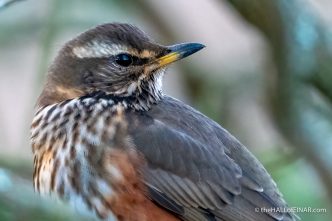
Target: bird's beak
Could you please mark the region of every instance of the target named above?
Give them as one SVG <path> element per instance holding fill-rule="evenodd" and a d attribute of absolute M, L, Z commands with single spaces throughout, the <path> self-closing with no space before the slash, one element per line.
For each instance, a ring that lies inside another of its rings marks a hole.
<path fill-rule="evenodd" d="M 197 43 L 181 43 L 183 44 L 179 44 L 170 46 L 167 47 L 167 54 L 166 54 L 159 58 L 157 58 L 156 62 L 159 67 L 163 67 L 169 64 L 179 60 L 188 56 L 204 48 L 205 46 L 201 44 Z"/>

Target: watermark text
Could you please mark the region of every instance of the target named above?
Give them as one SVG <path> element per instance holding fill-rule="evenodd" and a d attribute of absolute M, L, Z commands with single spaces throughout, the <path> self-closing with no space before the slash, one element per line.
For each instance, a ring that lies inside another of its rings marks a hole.
<path fill-rule="evenodd" d="M 326 208 L 322 208 L 304 207 L 289 207 L 285 208 L 281 207 L 269 207 L 271 208 L 261 207 L 263 208 L 256 207 L 255 210 L 255 212 L 260 213 L 297 213 L 327 213 L 327 209 Z"/>

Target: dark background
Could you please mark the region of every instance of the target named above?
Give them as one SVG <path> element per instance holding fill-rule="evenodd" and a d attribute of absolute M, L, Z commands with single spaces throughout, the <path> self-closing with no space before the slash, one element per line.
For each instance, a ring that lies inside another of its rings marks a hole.
<path fill-rule="evenodd" d="M 77 215 L 61 204 L 42 199 L 34 194 L 31 181 L 32 167 L 32 156 L 29 144 L 29 127 L 33 114 L 33 107 L 42 85 L 48 66 L 63 43 L 87 29 L 98 24 L 116 21 L 136 24 L 163 45 L 189 41 L 202 43 L 207 46 L 204 50 L 170 67 L 164 81 L 164 92 L 190 104 L 221 124 L 234 135 L 254 153 L 272 175 L 290 206 L 305 209 L 326 209 L 320 212 L 298 212 L 303 221 L 332 221 L 332 28 L 332 2 L 328 0 L 173 0 L 164 1 L 146 0 L 127 1 L 105 0 L 32 0 L 18 1 L 13 4 L 8 0 L 0 0 L 0 217 L 0 221 L 25 220 L 78 220 Z"/>

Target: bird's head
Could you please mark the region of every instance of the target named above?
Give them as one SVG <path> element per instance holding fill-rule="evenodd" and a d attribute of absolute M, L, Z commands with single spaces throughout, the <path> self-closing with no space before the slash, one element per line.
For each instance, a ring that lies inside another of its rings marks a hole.
<path fill-rule="evenodd" d="M 156 43 L 142 31 L 133 25 L 116 23 L 111 23 L 98 26 L 83 33 L 66 44 L 60 51 L 54 62 L 50 67 L 47 82 L 38 103 L 39 107 L 95 93 L 101 92 L 109 96 L 124 99 L 131 99 L 131 101 L 146 104 L 152 103 L 160 99 L 161 93 L 161 79 L 167 65 L 190 55 L 205 47 L 201 44 L 195 43 L 187 43 L 170 46 L 163 46 Z"/>

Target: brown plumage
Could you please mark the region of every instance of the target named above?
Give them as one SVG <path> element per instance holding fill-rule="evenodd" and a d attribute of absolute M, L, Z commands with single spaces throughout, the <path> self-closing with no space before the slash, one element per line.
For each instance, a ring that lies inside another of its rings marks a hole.
<path fill-rule="evenodd" d="M 166 65 L 185 57 L 203 48 L 202 44 L 190 43 L 167 47 L 155 43 L 143 32 L 131 25 L 115 23 L 99 26 L 84 33 L 68 42 L 60 52 L 49 71 L 47 82 L 37 104 L 37 109 L 31 127 L 31 140 L 34 157 L 34 186 L 37 191 L 45 194 L 55 193 L 78 209 L 104 220 L 147 221 L 157 220 L 222 221 L 246 220 L 250 221 L 295 220 L 295 215 L 286 211 L 287 206 L 273 181 L 264 168 L 244 146 L 219 125 L 199 112 L 177 100 L 164 95 L 161 91 L 161 80 Z M 257 212 L 257 208 L 266 208 L 265 212 Z"/>

